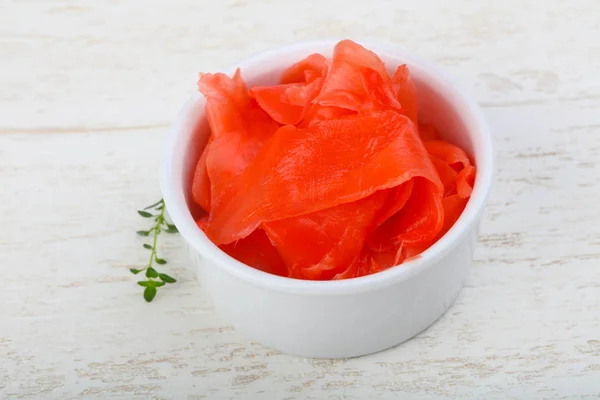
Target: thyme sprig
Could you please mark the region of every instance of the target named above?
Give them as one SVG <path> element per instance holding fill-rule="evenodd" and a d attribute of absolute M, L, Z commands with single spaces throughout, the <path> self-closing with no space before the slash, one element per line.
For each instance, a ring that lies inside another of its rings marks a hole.
<path fill-rule="evenodd" d="M 148 237 L 152 237 L 151 244 L 145 243 L 141 246 L 150 251 L 149 263 L 145 268 L 139 269 L 131 268 L 129 271 L 135 275 L 145 271 L 146 280 L 138 281 L 138 285 L 144 287 L 143 297 L 147 302 L 151 302 L 155 297 L 157 293 L 157 289 L 168 283 L 175 283 L 177 280 L 165 273 L 158 272 L 156 265 L 163 265 L 167 263 L 166 259 L 158 257 L 157 250 L 158 237 L 162 232 L 171 233 L 177 233 L 178 231 L 174 224 L 168 222 L 165 217 L 166 206 L 162 198 L 158 202 L 137 211 L 140 216 L 147 219 L 154 219 L 154 226 L 147 230 L 140 230 L 136 232 L 139 236 Z"/>

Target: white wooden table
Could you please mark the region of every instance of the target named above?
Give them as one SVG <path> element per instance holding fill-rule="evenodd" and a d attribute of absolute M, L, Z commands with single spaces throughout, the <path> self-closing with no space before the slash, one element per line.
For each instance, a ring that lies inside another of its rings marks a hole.
<path fill-rule="evenodd" d="M 374 1 L 365 2 L 244 0 L 218 1 L 52 0 L 38 1 L 0 0 L 0 357 L 0 399 L 199 399 L 203 398 L 342 399 L 388 398 L 394 394 L 409 398 L 483 398 L 487 399 L 594 398 L 600 396 L 600 168 L 600 13 L 598 1 Z M 398 42 L 437 63 L 471 90 L 481 104 L 493 130 L 499 169 L 471 276 L 455 305 L 434 326 L 405 344 L 385 352 L 357 359 L 316 361 L 287 356 L 244 339 L 215 314 L 191 268 L 179 236 L 163 242 L 168 271 L 180 281 L 161 291 L 152 304 L 144 302 L 129 268 L 143 265 L 147 256 L 134 230 L 146 226 L 135 210 L 159 198 L 157 175 L 161 142 L 171 119 L 194 88 L 198 71 L 218 71 L 251 52 L 295 40 L 346 36 Z"/>

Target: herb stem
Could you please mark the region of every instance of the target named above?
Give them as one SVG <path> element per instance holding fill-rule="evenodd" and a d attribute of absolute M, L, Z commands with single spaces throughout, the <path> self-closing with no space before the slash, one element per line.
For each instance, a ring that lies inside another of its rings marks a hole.
<path fill-rule="evenodd" d="M 138 210 L 138 214 L 146 219 L 154 218 L 154 223 L 153 227 L 147 230 L 140 230 L 136 232 L 139 236 L 148 237 L 152 231 L 152 244 L 145 243 L 141 246 L 150 251 L 150 257 L 147 266 L 141 269 L 131 268 L 130 272 L 135 275 L 145 271 L 145 277 L 148 279 L 144 281 L 138 281 L 137 284 L 145 288 L 143 294 L 144 298 L 147 302 L 151 302 L 157 293 L 157 289 L 167 284 L 175 283 L 177 280 L 167 274 L 157 271 L 154 265 L 158 264 L 163 265 L 168 262 L 164 259 L 159 257 L 157 253 L 158 237 L 161 232 L 172 233 L 177 233 L 178 231 L 175 225 L 168 222 L 165 216 L 166 208 L 163 198 L 150 206 L 146 207 L 142 210 Z M 150 210 L 152 207 L 157 214 L 145 210 Z"/>
<path fill-rule="evenodd" d="M 152 228 L 154 232 L 153 236 L 153 240 L 152 249 L 151 253 L 148 267 L 151 268 L 153 267 L 153 263 L 156 257 L 157 257 L 156 252 L 158 235 L 160 234 L 160 227 L 164 219 L 165 207 L 162 207 L 159 214 L 156 218 L 156 225 Z"/>

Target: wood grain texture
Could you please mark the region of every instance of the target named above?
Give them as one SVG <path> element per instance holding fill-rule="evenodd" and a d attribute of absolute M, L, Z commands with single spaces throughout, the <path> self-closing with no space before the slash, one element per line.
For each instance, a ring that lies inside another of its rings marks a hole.
<path fill-rule="evenodd" d="M 147 2 L 128 0 L 21 0 L 0 0 L 0 180 L 2 187 L 0 245 L 0 399 L 159 399 L 266 398 L 283 399 L 446 398 L 529 399 L 599 398 L 600 394 L 600 211 L 596 201 L 600 193 L 600 77 L 600 11 L 597 1 L 372 1 L 367 2 L 254 0 Z M 443 67 L 479 100 L 493 130 L 499 168 L 470 279 L 455 305 L 434 326 L 407 343 L 379 354 L 351 360 L 317 361 L 287 356 L 245 340 L 215 314 L 192 270 L 180 238 L 166 239 L 163 251 L 179 283 L 161 291 L 153 304 L 145 304 L 127 268 L 143 264 L 146 255 L 133 231 L 143 223 L 134 210 L 158 198 L 158 156 L 166 127 L 194 87 L 197 71 L 216 71 L 257 50 L 297 40 L 324 37 L 376 38 L 405 45 Z"/>

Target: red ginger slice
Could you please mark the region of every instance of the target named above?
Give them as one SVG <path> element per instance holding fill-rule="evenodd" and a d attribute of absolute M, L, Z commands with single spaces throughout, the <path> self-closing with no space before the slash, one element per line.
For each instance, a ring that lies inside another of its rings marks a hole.
<path fill-rule="evenodd" d="M 421 123 L 418 124 L 419 128 L 419 132 L 421 137 L 423 141 L 432 140 L 440 140 L 441 138 L 439 131 L 436 128 L 433 124 Z"/>
<path fill-rule="evenodd" d="M 335 47 L 331 65 L 321 92 L 315 99 L 310 109 L 307 113 L 307 125 L 326 120 L 331 113 L 340 117 L 340 108 L 354 112 L 371 113 L 390 108 L 401 109 L 400 105 L 390 84 L 390 79 L 384 64 L 377 55 L 356 43 L 349 40 L 345 40 L 338 43 Z"/>
<path fill-rule="evenodd" d="M 413 121 L 413 123 L 418 124 L 418 99 L 415 86 L 409 75 L 409 71 L 407 65 L 400 65 L 391 80 L 391 85 L 402 108 L 405 115 Z"/>
<path fill-rule="evenodd" d="M 462 149 L 457 146 L 442 140 L 430 140 L 422 142 L 429 153 L 430 154 L 443 160 L 453 167 L 457 172 L 471 164 L 468 156 Z"/>
<path fill-rule="evenodd" d="M 221 197 L 233 179 L 244 171 L 267 139 L 280 127 L 248 95 L 245 85 L 238 69 L 232 79 L 223 73 L 211 74 L 201 74 L 198 83 L 199 90 L 206 98 L 206 110 L 212 135 L 202 156 L 199 160 L 192 185 L 193 199 L 209 212 L 221 201 Z M 207 192 L 207 182 L 210 182 L 210 201 L 206 200 Z"/>
<path fill-rule="evenodd" d="M 459 197 L 464 198 L 469 198 L 471 195 L 473 189 L 476 172 L 476 167 L 469 165 L 459 172 L 456 178 L 456 190 Z"/>
<path fill-rule="evenodd" d="M 370 235 L 367 240 L 370 248 L 377 252 L 394 250 L 404 245 L 411 246 L 418 246 L 435 238 L 442 228 L 444 217 L 442 202 L 442 194 L 432 182 L 421 178 L 416 178 L 411 195 L 403 208 L 386 221 Z"/>
<path fill-rule="evenodd" d="M 228 244 L 219 246 L 223 251 L 244 264 L 251 266 L 265 272 L 281 276 L 288 277 L 288 270 L 279 254 L 263 230 L 257 229 L 250 235 L 238 241 Z"/>
<path fill-rule="evenodd" d="M 290 67 L 283 73 L 280 85 L 255 87 L 250 90 L 250 94 L 270 117 L 282 125 L 291 124 L 295 125 L 302 121 L 314 99 L 320 92 L 329 68 L 329 63 L 321 54 L 313 54 Z"/>
<path fill-rule="evenodd" d="M 297 124 L 303 119 L 307 109 L 312 101 L 318 94 L 323 84 L 323 78 L 318 78 L 307 84 L 292 83 L 266 87 L 255 87 L 250 90 L 250 95 L 255 98 L 262 109 L 273 119 L 281 124 Z"/>
<path fill-rule="evenodd" d="M 217 244 L 229 243 L 248 235 L 262 223 L 307 214 L 364 198 L 379 190 L 397 186 L 417 176 L 423 177 L 432 182 L 432 190 L 443 194 L 443 188 L 434 166 L 429 159 L 415 128 L 408 118 L 395 112 L 388 111 L 373 116 L 357 117 L 328 121 L 303 129 L 287 126 L 281 128 L 267 141 L 243 174 L 239 176 L 218 205 L 214 204 L 205 231 L 211 240 Z"/>
<path fill-rule="evenodd" d="M 385 201 L 386 193 L 379 191 L 368 197 L 354 202 L 342 204 L 337 206 L 301 216 L 263 223 L 263 227 L 286 263 L 293 278 L 323 279 L 327 273 L 330 277 L 341 271 L 360 253 L 374 217 Z"/>
<path fill-rule="evenodd" d="M 281 84 L 298 83 L 309 83 L 319 77 L 324 77 L 327 75 L 329 68 L 329 62 L 325 57 L 320 54 L 312 54 L 304 59 L 294 64 L 283 72 L 281 79 Z"/>

